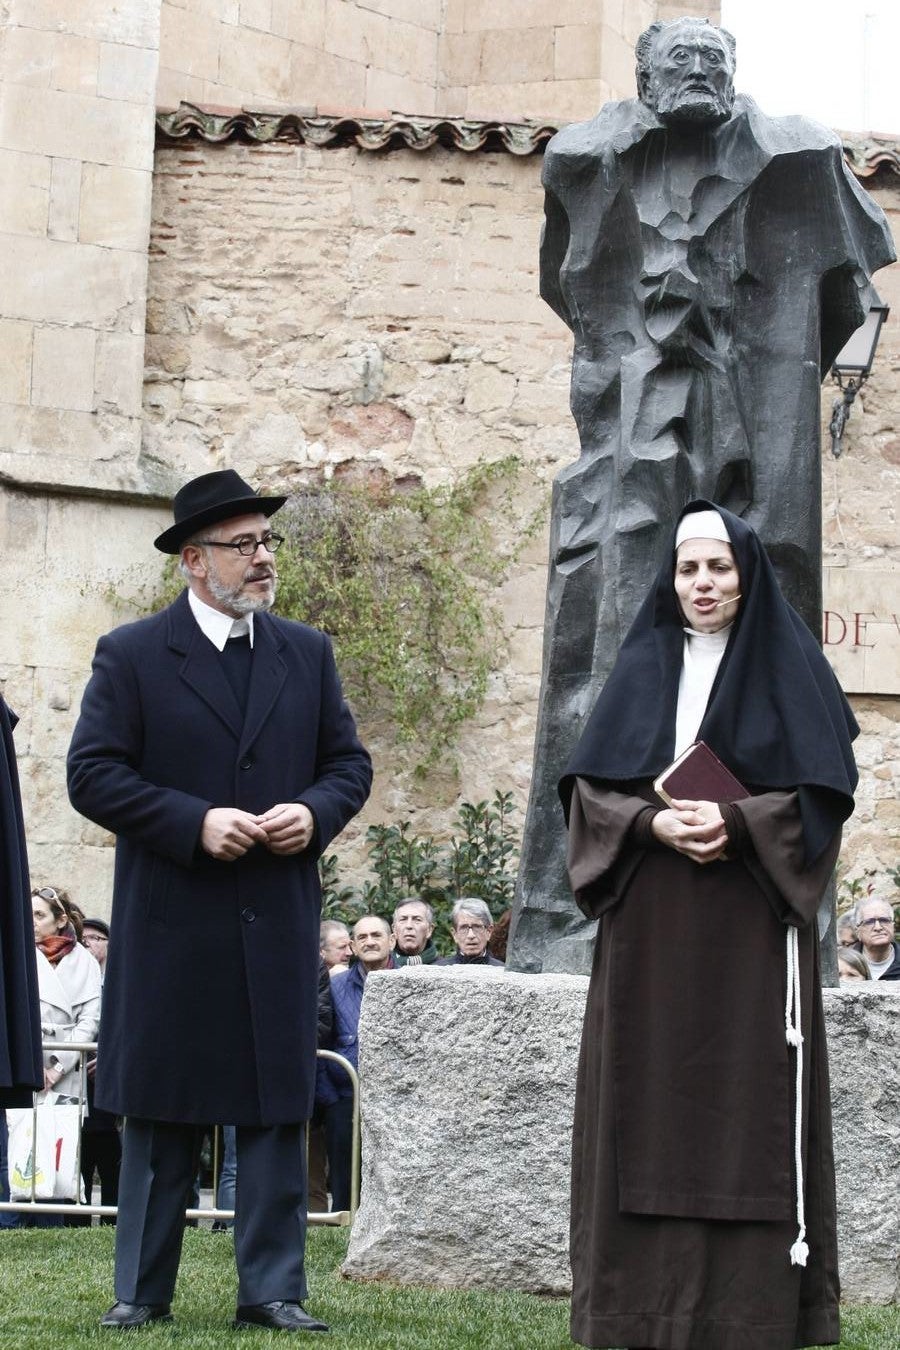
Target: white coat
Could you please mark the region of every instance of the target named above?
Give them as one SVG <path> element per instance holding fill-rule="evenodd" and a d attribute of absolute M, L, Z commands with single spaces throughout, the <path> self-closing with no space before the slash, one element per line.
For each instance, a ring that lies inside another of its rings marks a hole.
<path fill-rule="evenodd" d="M 93 955 L 77 943 L 54 967 L 38 947 L 36 951 L 40 1002 L 41 1033 L 44 1041 L 53 1039 L 60 1042 L 60 1048 L 44 1052 L 44 1063 L 47 1068 L 63 1069 L 63 1075 L 50 1092 L 40 1095 L 40 1100 L 56 1100 L 62 1097 L 81 1098 L 82 1077 L 79 1051 L 64 1051 L 61 1046 L 67 1042 L 96 1041 L 100 1017 L 101 969 Z"/>

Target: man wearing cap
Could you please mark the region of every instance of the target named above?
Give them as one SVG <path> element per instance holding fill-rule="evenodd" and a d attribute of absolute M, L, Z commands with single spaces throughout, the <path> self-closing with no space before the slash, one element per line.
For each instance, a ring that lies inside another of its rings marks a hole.
<path fill-rule="evenodd" d="M 367 800 L 372 768 L 342 694 L 329 641 L 323 633 L 270 615 L 277 581 L 273 555 L 282 541 L 268 526 L 284 497 L 261 497 L 232 470 L 209 473 L 188 483 L 174 498 L 174 524 L 154 541 L 161 551 L 178 556 L 188 587 L 168 609 L 100 638 L 68 758 L 69 793 L 76 810 L 117 835 L 113 911 L 116 940 L 109 955 L 96 1083 L 96 1104 L 125 1117 L 116 1248 L 115 1301 L 101 1325 L 125 1329 L 168 1318 L 180 1256 L 185 1204 L 195 1172 L 201 1126 L 215 1122 L 236 1124 L 239 1183 L 236 1201 L 235 1248 L 239 1285 L 236 1324 L 297 1331 L 328 1330 L 303 1310 L 306 1195 L 303 1124 L 311 1112 L 315 1078 L 320 900 L 317 858 Z"/>
<path fill-rule="evenodd" d="M 101 968 L 101 979 L 105 976 L 106 962 L 108 954 L 109 927 L 105 920 L 97 918 L 86 918 L 82 925 L 82 943 L 94 956 Z"/>

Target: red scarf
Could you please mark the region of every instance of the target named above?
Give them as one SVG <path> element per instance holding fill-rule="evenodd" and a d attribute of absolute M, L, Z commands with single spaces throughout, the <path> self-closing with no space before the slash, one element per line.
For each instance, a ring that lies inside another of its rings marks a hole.
<path fill-rule="evenodd" d="M 49 936 L 41 940 L 36 944 L 47 958 L 51 965 L 56 966 L 67 954 L 73 950 L 76 944 L 76 938 L 73 931 L 69 930 Z"/>

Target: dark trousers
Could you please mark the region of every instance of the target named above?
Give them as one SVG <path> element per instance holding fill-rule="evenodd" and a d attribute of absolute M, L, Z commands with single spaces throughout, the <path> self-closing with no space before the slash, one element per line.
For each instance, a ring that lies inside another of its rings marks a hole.
<path fill-rule="evenodd" d="M 172 1301 L 184 1234 L 184 1215 L 197 1169 L 202 1130 L 195 1126 L 127 1118 L 123 1133 L 115 1266 L 115 1292 L 117 1300 L 133 1303 L 168 1305 Z M 236 1127 L 237 1177 L 234 1232 L 239 1306 L 279 1300 L 298 1301 L 306 1297 L 304 1262 L 306 1230 L 306 1172 L 303 1123 L 262 1127 L 240 1126 Z"/>
<path fill-rule="evenodd" d="M 308 1202 L 309 1212 L 315 1214 L 326 1213 L 328 1208 L 327 1155 L 324 1122 L 321 1108 L 317 1106 L 309 1125 L 307 1140 Z"/>
<path fill-rule="evenodd" d="M 81 1134 L 81 1173 L 85 1191 L 86 1202 L 90 1203 L 95 1169 L 100 1179 L 100 1203 L 107 1206 L 116 1206 L 118 1202 L 118 1192 L 121 1155 L 121 1145 L 119 1133 L 115 1127 L 96 1129 L 91 1129 L 86 1125 Z M 80 1216 L 68 1216 L 67 1226 L 90 1226 L 92 1220 L 90 1215 Z M 114 1216 L 103 1216 L 99 1222 L 106 1225 L 113 1225 L 116 1221 Z"/>
<path fill-rule="evenodd" d="M 352 1097 L 346 1097 L 324 1106 L 323 1115 L 328 1166 L 328 1182 L 331 1195 L 331 1206 L 333 1211 L 349 1210 L 351 1201 L 351 1183 L 353 1104 Z"/>

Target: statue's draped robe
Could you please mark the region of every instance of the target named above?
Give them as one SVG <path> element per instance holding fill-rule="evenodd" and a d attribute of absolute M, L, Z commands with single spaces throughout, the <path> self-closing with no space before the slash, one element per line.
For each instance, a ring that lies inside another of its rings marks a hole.
<path fill-rule="evenodd" d="M 767 119 L 749 99 L 738 95 L 732 117 L 717 128 L 666 129 L 640 100 L 608 104 L 593 121 L 568 127 L 552 139 L 545 157 L 546 220 L 541 253 L 541 294 L 574 332 L 571 404 L 581 441 L 580 460 L 562 471 L 554 484 L 543 677 L 532 786 L 511 944 L 516 969 L 573 969 L 583 965 L 584 942 L 566 940 L 575 923 L 565 877 L 556 782 L 659 562 L 664 541 L 685 502 L 700 496 L 730 508 L 757 528 L 779 573 L 784 593 L 815 632 L 820 624 L 820 379 L 866 313 L 871 274 L 894 257 L 885 217 L 847 171 L 838 139 L 824 127 L 800 118 Z"/>

